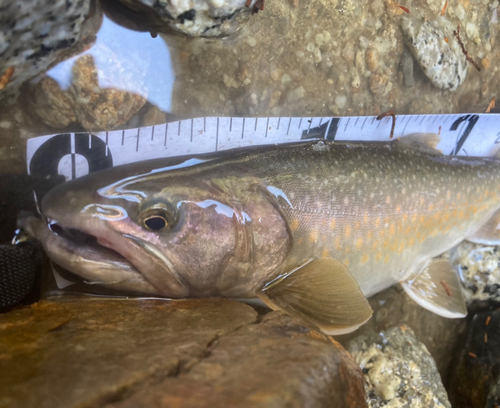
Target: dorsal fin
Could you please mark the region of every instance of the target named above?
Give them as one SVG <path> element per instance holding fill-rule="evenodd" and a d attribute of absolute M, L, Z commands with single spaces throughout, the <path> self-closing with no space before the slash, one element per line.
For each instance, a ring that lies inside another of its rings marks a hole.
<path fill-rule="evenodd" d="M 413 133 L 406 136 L 397 139 L 397 143 L 402 146 L 409 147 L 427 152 L 428 153 L 437 154 L 441 155 L 442 151 L 436 148 L 439 144 L 441 139 L 439 135 L 434 133 Z"/>

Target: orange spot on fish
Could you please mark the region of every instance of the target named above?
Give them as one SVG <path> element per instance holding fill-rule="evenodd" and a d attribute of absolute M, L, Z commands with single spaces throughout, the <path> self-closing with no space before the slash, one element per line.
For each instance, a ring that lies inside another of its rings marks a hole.
<path fill-rule="evenodd" d="M 364 254 L 361 258 L 361 262 L 362 264 L 366 264 L 369 260 L 369 256 L 366 254 Z"/>
<path fill-rule="evenodd" d="M 404 213 L 406 214 L 403 214 L 403 219 L 402 217 L 403 221 L 403 222 L 407 222 L 408 220 L 408 214 Z"/>
<path fill-rule="evenodd" d="M 434 207 L 434 204 L 430 203 L 432 204 L 429 204 L 428 209 L 429 211 L 433 211 Z"/>
<path fill-rule="evenodd" d="M 347 267 L 348 266 L 350 261 L 348 260 L 350 259 L 345 259 L 343 262 L 343 264 Z"/>
<path fill-rule="evenodd" d="M 333 230 L 335 228 L 336 222 L 335 218 L 333 218 L 330 223 L 330 229 Z"/>
<path fill-rule="evenodd" d="M 297 230 L 299 225 L 299 221 L 296 219 L 292 220 L 292 221 L 290 225 L 290 227 L 292 231 L 296 231 Z"/>
<path fill-rule="evenodd" d="M 346 225 L 345 229 L 344 233 L 345 231 L 345 237 L 348 238 L 350 237 L 352 229 L 350 225 Z"/>
<path fill-rule="evenodd" d="M 391 203 L 391 198 L 392 197 L 388 196 L 386 198 L 386 203 L 389 204 Z"/>
<path fill-rule="evenodd" d="M 399 213 L 403 210 L 402 209 L 400 205 L 399 204 L 396 208 L 396 212 Z"/>
<path fill-rule="evenodd" d="M 356 239 L 355 246 L 356 250 L 362 249 L 361 248 L 363 244 L 363 239 L 359 237 Z"/>
<path fill-rule="evenodd" d="M 380 227 L 381 222 L 381 218 L 379 217 L 378 216 L 375 220 L 375 225 L 377 228 Z"/>
<path fill-rule="evenodd" d="M 405 248 L 405 244 L 404 241 L 401 241 L 399 244 L 397 252 L 399 253 L 397 254 L 401 254 L 404 250 Z"/>
<path fill-rule="evenodd" d="M 355 228 L 357 230 L 359 230 L 361 227 L 361 225 L 359 221 L 357 223 L 356 221 Z"/>
<path fill-rule="evenodd" d="M 390 259 L 389 253 L 388 255 L 387 253 L 384 257 L 384 263 L 387 263 L 385 264 L 389 263 Z"/>
<path fill-rule="evenodd" d="M 340 250 L 341 246 L 341 239 L 340 235 L 337 235 L 335 239 L 335 240 L 334 244 L 337 250 Z"/>
<path fill-rule="evenodd" d="M 375 261 L 378 262 L 380 261 L 382 257 L 382 253 L 380 252 L 378 252 L 375 257 Z"/>
<path fill-rule="evenodd" d="M 312 243 L 316 243 L 318 239 L 318 233 L 317 231 L 313 231 L 309 234 L 309 238 Z"/>
<path fill-rule="evenodd" d="M 369 220 L 369 216 L 368 215 L 364 215 L 363 220 L 363 221 L 365 225 L 368 224 Z"/>
<path fill-rule="evenodd" d="M 461 197 L 461 193 L 459 193 L 456 195 L 456 199 L 459 200 Z"/>
<path fill-rule="evenodd" d="M 370 230 L 366 233 L 368 234 L 366 235 L 368 240 L 371 240 L 373 237 L 373 232 L 374 231 Z"/>
<path fill-rule="evenodd" d="M 389 231 L 391 235 L 395 235 L 395 225 L 393 224 L 391 224 L 389 230 Z"/>
<path fill-rule="evenodd" d="M 322 257 L 324 257 L 325 258 L 329 256 L 329 252 L 327 248 L 323 248 L 322 253 Z"/>

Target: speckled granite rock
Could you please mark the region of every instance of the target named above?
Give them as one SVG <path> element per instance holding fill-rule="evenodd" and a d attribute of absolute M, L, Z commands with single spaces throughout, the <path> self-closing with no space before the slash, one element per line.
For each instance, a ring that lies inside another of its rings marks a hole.
<path fill-rule="evenodd" d="M 416 336 L 427 348 L 435 360 L 441 377 L 445 380 L 448 376 L 449 367 L 454 355 L 454 351 L 460 342 L 460 336 L 465 330 L 467 323 L 467 319 L 448 319 L 437 315 L 423 308 L 406 295 L 400 285 L 396 285 L 368 299 L 374 312 L 372 318 L 357 331 L 347 335 L 335 337 L 346 349 L 350 342 L 360 335 L 383 332 L 395 326 L 402 326 L 411 327 Z"/>
<path fill-rule="evenodd" d="M 450 404 L 435 363 L 425 345 L 417 340 L 411 328 L 395 327 L 380 333 L 369 336 L 361 336 L 350 343 L 349 350 L 353 357 L 363 370 L 365 377 L 365 387 L 369 407 L 376 408 L 387 406 L 392 407 L 424 407 L 428 408 L 441 407 L 451 408 Z"/>
<path fill-rule="evenodd" d="M 177 301 L 105 299 L 66 297 L 55 301 L 47 301 L 0 316 L 0 407 L 52 407 L 210 407 L 365 407 L 361 370 L 340 345 L 317 331 L 303 326 L 301 322 L 276 312 L 267 315 L 259 323 L 255 310 L 248 305 L 223 299 Z"/>
<path fill-rule="evenodd" d="M 445 19 L 442 18 L 431 21 L 410 17 L 404 17 L 401 25 L 404 35 L 404 40 L 418 63 L 426 75 L 435 86 L 442 89 L 456 90 L 465 79 L 468 68 L 467 62 L 458 43 L 454 37 L 450 28 Z"/>
<path fill-rule="evenodd" d="M 0 98 L 15 94 L 22 83 L 45 71 L 52 65 L 61 59 L 69 56 L 94 40 L 96 32 L 101 22 L 102 13 L 95 3 L 90 0 L 56 0 L 52 1 L 42 0 L 26 0 L 20 1 L 0 0 L 0 77 L 4 74 L 8 68 L 14 68 L 14 72 L 8 83 L 0 91 Z"/>
<path fill-rule="evenodd" d="M 464 294 L 469 304 L 489 301 L 500 302 L 500 246 L 487 246 L 464 241 L 449 252 L 450 260 L 458 272 L 464 288 Z"/>
<path fill-rule="evenodd" d="M 71 84 L 67 90 L 62 89 L 56 80 L 47 75 L 30 85 L 32 89 L 33 97 L 31 101 L 33 109 L 42 120 L 50 126 L 57 128 L 64 127 L 73 122 L 78 122 L 88 131 L 110 130 L 124 123 L 145 104 L 147 91 L 143 85 L 144 73 L 130 61 L 120 61 L 108 47 L 102 45 L 92 48 L 92 54 L 85 54 L 75 59 L 71 69 Z M 122 84 L 121 89 L 103 86 L 110 77 Z M 141 94 L 128 91 L 144 89 Z M 96 58 L 101 64 L 96 64 Z"/>
<path fill-rule="evenodd" d="M 450 399 L 454 408 L 497 408 L 500 404 L 500 309 L 481 312 L 475 315 L 469 325 L 463 346 L 458 354 L 451 371 L 452 375 L 449 387 Z"/>
<path fill-rule="evenodd" d="M 185 1 L 165 0 L 161 1 L 149 0 L 120 0 L 131 8 L 143 12 L 148 11 L 155 14 L 156 20 L 163 22 L 165 27 L 170 27 L 187 35 L 208 37 L 223 36 L 230 34 L 236 31 L 244 21 L 248 19 L 251 14 L 252 6 L 259 0 L 252 0 L 249 8 L 245 6 L 246 0 L 200 0 L 196 1 L 192 0 Z"/>

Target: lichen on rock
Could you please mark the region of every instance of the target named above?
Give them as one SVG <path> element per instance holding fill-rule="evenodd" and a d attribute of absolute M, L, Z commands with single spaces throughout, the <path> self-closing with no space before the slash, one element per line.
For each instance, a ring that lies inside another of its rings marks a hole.
<path fill-rule="evenodd" d="M 437 369 L 436 364 L 425 345 L 418 340 L 411 329 L 406 327 L 394 327 L 378 334 L 373 333 L 361 336 L 351 341 L 348 348 L 356 362 L 360 365 L 365 376 L 365 389 L 367 396 L 367 403 L 370 408 L 388 407 L 429 408 L 451 408 L 448 398 Z"/>

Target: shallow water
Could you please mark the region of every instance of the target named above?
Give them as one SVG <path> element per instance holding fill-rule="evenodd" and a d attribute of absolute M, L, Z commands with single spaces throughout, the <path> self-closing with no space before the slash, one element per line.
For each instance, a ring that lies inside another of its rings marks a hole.
<path fill-rule="evenodd" d="M 312 117 L 376 115 L 391 109 L 398 114 L 424 114 L 484 112 L 493 97 L 500 98 L 498 0 L 462 0 L 450 3 L 441 17 L 444 0 L 406 0 L 400 3 L 389 0 L 303 0 L 267 1 L 264 11 L 250 17 L 236 33 L 224 38 L 193 38 L 171 31 L 159 33 L 144 20 L 131 21 L 129 12 L 109 1 L 99 5 L 94 18 L 102 20 L 95 39 L 78 52 L 22 86 L 18 92 L 0 99 L 0 174 L 3 185 L 0 240 L 5 242 L 12 237 L 18 212 L 22 209 L 35 210 L 31 191 L 35 186 L 40 196 L 59 180 L 46 180 L 43 176 L 26 179 L 26 140 L 37 136 L 70 132 L 92 132 L 150 126 L 184 118 L 211 116 L 277 117 L 304 116 Z M 461 37 L 469 54 L 481 68 L 480 72 L 469 64 L 466 78 L 456 91 L 439 89 L 432 84 L 414 61 L 412 77 L 407 64 L 409 54 L 401 28 L 403 19 L 411 17 L 426 20 L 440 20 L 448 43 L 456 41 L 451 28 L 461 26 Z M 391 324 L 399 321 L 422 322 L 421 316 L 398 305 L 391 309 Z M 435 345 L 438 330 L 421 330 Z M 450 353 L 442 357 L 440 368 L 444 371 L 451 357 Z M 462 324 L 446 322 L 441 327 L 456 330 Z M 380 316 L 373 324 L 376 330 L 385 325 Z M 447 344 L 454 345 L 455 338 L 447 333 Z"/>
<path fill-rule="evenodd" d="M 179 118 L 206 116 L 319 116 L 376 115 L 391 108 L 396 114 L 482 112 L 499 91 L 498 63 L 500 52 L 496 44 L 498 33 L 498 1 L 461 1 L 448 5 L 444 16 L 440 16 L 444 2 L 440 0 L 408 1 L 401 5 L 410 10 L 409 15 L 393 1 L 316 0 L 312 1 L 289 0 L 284 2 L 268 1 L 264 11 L 252 16 L 235 34 L 225 38 L 194 38 L 171 32 L 162 34 L 134 31 L 123 26 L 147 28 L 147 23 L 139 21 L 133 25 L 122 9 L 106 1 L 101 24 L 94 43 L 86 46 L 84 52 L 61 62 L 22 88 L 16 103 L 11 96 L 1 99 L 0 125 L 2 140 L 0 155 L 3 173 L 24 173 L 25 143 L 28 138 L 45 134 L 82 130 L 93 131 L 145 126 Z M 401 61 L 406 48 L 400 26 L 406 17 L 441 21 L 448 42 L 456 41 L 449 28 L 461 24 L 461 36 L 469 53 L 482 69 L 480 73 L 470 65 L 464 83 L 455 91 L 437 89 L 414 63 L 413 87 L 406 86 Z M 108 90 L 95 96 L 95 86 Z"/>

